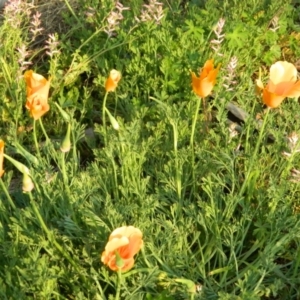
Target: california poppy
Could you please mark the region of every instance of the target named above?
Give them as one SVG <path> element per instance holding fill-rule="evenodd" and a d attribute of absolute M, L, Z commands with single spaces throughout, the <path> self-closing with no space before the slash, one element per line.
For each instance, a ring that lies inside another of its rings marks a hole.
<path fill-rule="evenodd" d="M 50 81 L 46 80 L 42 75 L 35 73 L 31 70 L 25 72 L 24 76 L 25 82 L 26 80 L 27 96 L 26 107 L 30 112 L 31 116 L 36 120 L 42 116 L 49 111 L 50 107 L 48 103 L 48 97 L 50 86 Z"/>
<path fill-rule="evenodd" d="M 200 77 L 197 77 L 195 73 L 193 72 L 191 73 L 192 77 L 192 83 L 193 91 L 194 91 L 196 95 L 203 98 L 209 95 L 211 92 L 216 82 L 216 78 L 218 74 L 220 66 L 220 63 L 217 68 L 214 69 L 213 60 L 213 59 L 210 60 L 206 61 L 202 70 L 200 73 Z"/>
<path fill-rule="evenodd" d="M 297 70 L 295 66 L 291 63 L 284 61 L 278 61 L 270 67 L 270 71 L 269 80 L 265 88 L 260 77 L 256 82 L 257 88 L 262 91 L 262 95 L 263 101 L 267 106 L 271 108 L 275 108 L 279 106 L 283 100 L 287 97 L 300 97 L 300 80 L 297 81 Z"/>
<path fill-rule="evenodd" d="M 101 256 L 101 261 L 108 266 L 111 270 L 116 271 L 119 269 L 124 272 L 132 268 L 134 264 L 134 257 L 139 251 L 143 245 L 142 233 L 139 229 L 132 226 L 124 226 L 114 230 L 111 234 L 107 243 L 104 251 Z M 122 266 L 118 266 L 117 260 L 122 259 Z"/>
<path fill-rule="evenodd" d="M 114 69 L 110 71 L 110 74 L 106 81 L 105 86 L 106 91 L 108 92 L 115 91 L 115 90 L 118 85 L 119 80 L 120 82 L 121 77 L 121 73 L 118 71 Z"/>
<path fill-rule="evenodd" d="M 3 165 L 4 157 L 4 146 L 5 144 L 3 140 L 0 140 L 0 179 L 4 173 Z"/>

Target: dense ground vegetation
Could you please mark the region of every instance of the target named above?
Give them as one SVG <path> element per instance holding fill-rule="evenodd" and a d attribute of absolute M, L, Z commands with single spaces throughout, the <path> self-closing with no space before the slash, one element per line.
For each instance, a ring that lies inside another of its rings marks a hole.
<path fill-rule="evenodd" d="M 300 153 L 298 139 L 300 132 L 300 113 L 298 97 L 288 98 L 276 107 L 266 109 L 264 97 L 256 86 L 257 78 L 267 84 L 271 65 L 279 61 L 286 61 L 298 67 L 300 52 L 299 1 L 223 0 L 168 0 L 157 1 L 67 0 L 33 1 L 9 0 L 1 13 L 0 40 L 0 299 L 146 299 L 150 300 L 203 299 L 300 299 Z M 143 246 L 134 258 L 134 266 L 127 272 L 116 272 L 100 261 L 111 231 L 123 226 L 135 226 L 142 234 Z M 191 72 L 199 73 L 207 61 L 212 60 L 215 68 L 220 67 L 211 94 L 200 99 L 193 91 Z M 29 98 L 37 92 L 32 73 L 25 70 L 33 70 L 43 84 L 42 90 L 49 107 L 42 106 L 42 115 L 33 110 Z M 119 71 L 122 77 L 109 92 L 107 83 L 111 70 Z"/>

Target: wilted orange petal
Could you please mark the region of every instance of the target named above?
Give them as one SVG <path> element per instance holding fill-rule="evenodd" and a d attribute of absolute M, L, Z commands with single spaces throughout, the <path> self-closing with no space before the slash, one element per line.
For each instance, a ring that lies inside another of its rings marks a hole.
<path fill-rule="evenodd" d="M 264 86 L 261 79 L 257 79 L 256 81 L 256 85 L 259 90 L 263 90 L 264 88 Z"/>
<path fill-rule="evenodd" d="M 48 97 L 50 86 L 50 80 L 46 80 L 42 75 L 35 73 L 31 70 L 24 72 L 24 78 L 26 82 L 27 94 L 26 108 L 30 111 L 30 115 L 36 120 L 49 111 L 50 107 L 48 103 Z"/>

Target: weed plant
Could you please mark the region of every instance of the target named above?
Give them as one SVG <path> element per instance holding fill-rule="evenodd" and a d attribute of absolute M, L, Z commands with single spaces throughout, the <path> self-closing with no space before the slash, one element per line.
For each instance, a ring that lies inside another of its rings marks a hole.
<path fill-rule="evenodd" d="M 265 82 L 271 65 L 278 61 L 296 63 L 300 56 L 299 3 L 295 1 L 224 0 L 150 1 L 71 0 L 31 1 L 9 0 L 1 14 L 0 81 L 0 137 L 5 142 L 4 173 L 0 179 L 0 299 L 127 299 L 132 300 L 225 299 L 300 299 L 300 182 L 298 138 L 300 131 L 300 112 L 297 98 L 284 100 L 279 107 L 265 111 L 262 99 L 254 90 L 260 72 Z M 126 273 L 113 272 L 99 260 L 110 234 L 114 229 L 125 225 L 138 227 L 143 234 L 144 246 L 135 258 L 134 267 Z M 49 112 L 34 121 L 26 108 L 26 89 L 23 73 L 30 69 L 50 80 Z M 191 73 L 199 70 L 209 58 L 221 67 L 211 96 L 199 100 L 191 86 Z M 123 74 L 114 92 L 105 93 L 105 82 L 112 68 Z M 228 107 L 234 107 L 240 114 L 233 119 Z"/>

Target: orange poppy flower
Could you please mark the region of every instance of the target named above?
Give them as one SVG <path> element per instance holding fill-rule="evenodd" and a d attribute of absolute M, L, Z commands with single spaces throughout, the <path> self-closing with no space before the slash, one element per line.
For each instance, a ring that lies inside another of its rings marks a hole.
<path fill-rule="evenodd" d="M 300 97 L 300 80 L 297 81 L 297 70 L 295 66 L 291 63 L 284 61 L 278 61 L 270 67 L 270 75 L 268 83 L 265 88 L 260 78 L 256 80 L 256 83 L 258 90 L 262 91 L 262 95 L 263 101 L 267 106 L 271 108 L 275 108 L 279 106 L 283 100 L 287 97 Z"/>
<path fill-rule="evenodd" d="M 4 157 L 4 146 L 5 144 L 3 140 L 0 140 L 0 179 L 4 173 L 3 165 Z"/>
<path fill-rule="evenodd" d="M 104 251 L 101 256 L 101 261 L 108 266 L 111 270 L 116 271 L 120 268 L 123 272 L 127 271 L 133 267 L 134 263 L 134 257 L 139 251 L 143 245 L 142 233 L 139 229 L 132 226 L 124 226 L 119 228 L 118 228 L 112 232 L 107 243 Z M 117 256 L 122 259 L 123 266 L 117 266 Z"/>
<path fill-rule="evenodd" d="M 106 81 L 105 86 L 106 91 L 108 92 L 115 91 L 115 90 L 118 85 L 119 80 L 120 82 L 121 77 L 121 73 L 118 71 L 114 69 L 110 71 L 110 74 Z"/>
<path fill-rule="evenodd" d="M 24 76 L 25 82 L 26 80 L 27 96 L 26 107 L 30 112 L 31 116 L 36 120 L 42 116 L 49 111 L 50 107 L 48 103 L 48 97 L 50 86 L 50 81 L 46 80 L 43 76 L 33 72 L 34 71 L 30 70 L 25 72 Z"/>
<path fill-rule="evenodd" d="M 203 98 L 209 95 L 211 92 L 216 82 L 216 78 L 218 74 L 220 66 L 220 63 L 216 69 L 214 69 L 213 60 L 213 59 L 206 61 L 202 70 L 200 74 L 200 77 L 197 77 L 194 72 L 191 73 L 192 77 L 192 83 L 193 91 L 194 91 L 196 95 Z"/>

